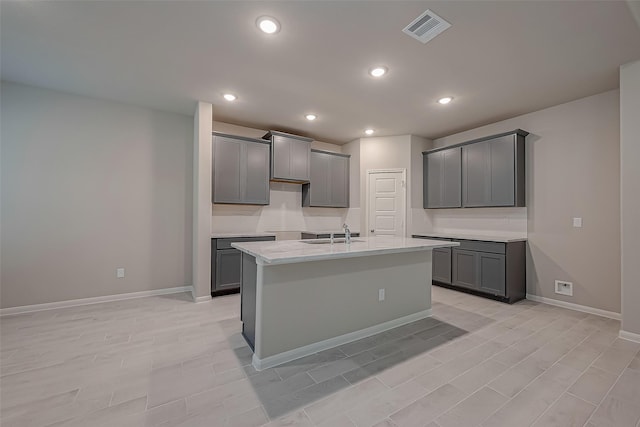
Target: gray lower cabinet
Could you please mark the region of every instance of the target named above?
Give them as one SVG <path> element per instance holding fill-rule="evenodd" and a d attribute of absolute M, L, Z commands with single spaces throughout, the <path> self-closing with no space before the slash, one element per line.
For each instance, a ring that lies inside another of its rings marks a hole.
<path fill-rule="evenodd" d="M 276 131 L 270 131 L 262 137 L 271 142 L 271 158 L 270 179 L 274 181 L 290 182 L 295 183 L 305 183 L 310 181 L 310 156 L 312 139 Z"/>
<path fill-rule="evenodd" d="M 414 235 L 415 238 L 424 238 L 454 241 L 460 243 L 459 247 L 434 249 L 432 259 L 432 277 L 433 283 L 456 289 L 466 290 L 481 295 L 488 295 L 499 300 L 512 303 L 524 298 L 526 294 L 525 260 L 526 242 L 522 241 L 509 243 L 469 240 L 447 239 Z"/>
<path fill-rule="evenodd" d="M 270 147 L 267 141 L 230 135 L 213 132 L 213 202 L 223 204 L 246 204 L 269 205 L 269 171 Z"/>
<path fill-rule="evenodd" d="M 275 237 L 269 236 L 261 236 L 259 237 L 221 238 L 215 238 L 211 240 L 212 244 L 212 250 L 211 261 L 212 265 L 211 284 L 211 292 L 212 296 L 217 296 L 226 294 L 239 292 L 241 279 L 241 252 L 230 245 L 234 242 L 261 241 L 266 241 L 275 240 Z"/>
<path fill-rule="evenodd" d="M 350 156 L 342 154 L 318 150 L 311 150 L 310 167 L 310 182 L 302 186 L 302 207 L 349 207 L 349 168 Z"/>
<path fill-rule="evenodd" d="M 461 207 L 461 147 L 442 150 L 431 153 L 423 153 L 424 182 L 423 189 L 424 194 L 423 196 L 424 208 L 456 208 Z"/>
<path fill-rule="evenodd" d="M 451 248 L 437 248 L 433 249 L 432 264 L 432 280 L 447 284 L 451 284 L 451 275 L 452 271 L 451 266 Z"/>

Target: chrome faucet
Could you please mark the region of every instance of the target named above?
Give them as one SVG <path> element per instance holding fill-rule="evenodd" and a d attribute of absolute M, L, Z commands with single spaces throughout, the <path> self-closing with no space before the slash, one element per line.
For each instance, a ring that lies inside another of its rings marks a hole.
<path fill-rule="evenodd" d="M 350 244 L 351 242 L 351 233 L 347 224 L 345 222 L 343 225 L 343 228 L 345 232 L 345 242 L 346 244 Z"/>

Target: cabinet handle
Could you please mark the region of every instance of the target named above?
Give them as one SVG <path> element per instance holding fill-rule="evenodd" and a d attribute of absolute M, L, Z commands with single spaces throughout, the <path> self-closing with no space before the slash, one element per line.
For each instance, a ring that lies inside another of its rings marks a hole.
<path fill-rule="evenodd" d="M 371 229 L 370 232 L 372 232 L 372 233 L 376 231 L 373 229 Z"/>

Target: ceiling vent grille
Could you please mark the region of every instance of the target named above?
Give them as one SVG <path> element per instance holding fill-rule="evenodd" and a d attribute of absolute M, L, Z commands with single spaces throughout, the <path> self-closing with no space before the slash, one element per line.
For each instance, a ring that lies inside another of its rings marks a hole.
<path fill-rule="evenodd" d="M 410 23 L 407 27 L 403 29 L 403 32 L 423 43 L 426 43 L 450 27 L 452 25 L 428 9 L 423 14 Z"/>

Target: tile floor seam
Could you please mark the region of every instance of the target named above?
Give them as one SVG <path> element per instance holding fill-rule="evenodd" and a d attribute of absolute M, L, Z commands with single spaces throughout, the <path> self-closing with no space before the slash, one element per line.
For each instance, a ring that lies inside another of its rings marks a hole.
<path fill-rule="evenodd" d="M 596 407 L 589 417 L 589 419 L 583 424 L 585 425 L 589 424 L 594 416 L 598 411 L 609 394 L 620 380 L 620 378 L 624 372 L 624 369 L 623 369 L 609 388 L 606 393 L 603 394 L 601 400 L 600 398 L 600 403 L 597 404 Z M 605 350 L 597 357 L 591 363 L 587 369 L 591 368 L 596 361 L 604 354 L 606 350 Z M 611 374 L 613 372 L 605 371 Z M 611 348 L 610 345 L 607 349 Z"/>

